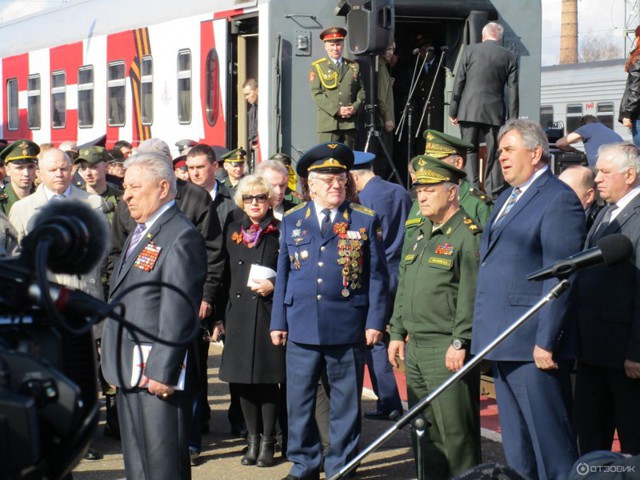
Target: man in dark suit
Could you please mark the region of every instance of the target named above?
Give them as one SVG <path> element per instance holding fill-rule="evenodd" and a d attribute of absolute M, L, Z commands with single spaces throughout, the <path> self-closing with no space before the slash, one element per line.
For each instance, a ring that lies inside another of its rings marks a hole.
<path fill-rule="evenodd" d="M 380 342 L 385 326 L 385 314 L 387 307 L 388 276 L 379 221 L 373 211 L 346 200 L 347 174 L 354 161 L 353 153 L 345 144 L 325 143 L 311 149 L 298 161 L 297 174 L 308 179 L 309 189 L 313 201 L 302 204 L 286 213 L 281 224 L 281 241 L 271 323 L 271 335 L 274 345 L 286 345 L 287 402 L 289 425 L 289 438 L 287 456 L 293 465 L 287 480 L 318 480 L 322 454 L 322 447 L 314 417 L 317 387 L 322 371 L 326 372 L 330 391 L 329 448 L 325 455 L 324 467 L 327 478 L 333 476 L 356 455 L 360 436 L 360 400 L 364 371 L 365 347 Z"/>
<path fill-rule="evenodd" d="M 101 365 L 105 379 L 118 388 L 118 409 L 126 476 L 131 479 L 191 479 L 188 445 L 188 426 L 190 422 L 196 363 L 194 345 L 168 345 L 145 334 L 176 342 L 187 339 L 198 326 L 198 314 L 207 268 L 207 255 L 203 237 L 175 203 L 176 181 L 171 165 L 159 154 L 146 152 L 127 159 L 126 166 L 124 199 L 137 226 L 126 242 L 111 279 L 110 297 L 124 304 L 127 320 L 142 330 L 137 332 L 138 344 L 126 330 L 119 331 L 119 325 L 113 320 L 106 320 L 103 333 Z M 122 292 L 143 282 L 162 282 L 180 287 L 185 297 L 170 289 L 148 284 L 119 297 Z"/>
<path fill-rule="evenodd" d="M 355 156 L 354 167 L 349 172 L 356 188 L 359 200 L 362 205 L 376 212 L 382 227 L 384 248 L 389 272 L 389 308 L 385 317 L 387 324 L 391 317 L 393 304 L 398 284 L 398 276 L 404 232 L 404 225 L 411 207 L 411 200 L 407 191 L 399 185 L 386 181 L 374 174 L 375 155 L 367 152 L 354 152 Z M 377 397 L 376 410 L 364 413 L 367 419 L 382 419 L 393 420 L 400 416 L 403 410 L 392 365 L 389 361 L 387 352 L 388 338 L 385 338 L 366 351 L 366 361 L 374 392 Z"/>
<path fill-rule="evenodd" d="M 505 100 L 504 96 L 505 84 L 508 89 L 508 113 L 510 119 L 517 118 L 519 108 L 517 55 L 500 45 L 503 34 L 503 28 L 499 23 L 490 22 L 482 29 L 482 43 L 465 46 L 455 79 L 449 112 L 451 123 L 455 126 L 460 125 L 462 139 L 471 143 L 476 147 L 467 157 L 466 170 L 470 182 L 479 187 L 479 172 L 478 157 L 479 135 L 483 136 L 486 143 L 486 164 L 484 172 L 484 191 L 495 198 L 506 187 L 499 165 L 496 161 L 497 133 L 499 128 L 505 122 Z"/>
<path fill-rule="evenodd" d="M 525 120 L 509 120 L 499 133 L 499 161 L 506 181 L 512 186 L 499 197 L 482 235 L 480 247 L 480 265 L 477 283 L 472 333 L 471 354 L 477 354 L 522 315 L 558 282 L 554 279 L 538 282 L 527 282 L 526 275 L 581 250 L 585 235 L 585 217 L 583 208 L 574 192 L 565 184 L 552 175 L 548 165 L 549 149 L 545 134 L 537 123 Z M 494 362 L 493 371 L 505 454 L 509 465 L 530 478 L 548 479 L 565 478 L 577 456 L 576 444 L 568 408 L 570 384 L 569 375 L 575 353 L 576 333 L 568 314 L 571 292 L 567 292 L 537 313 L 486 357 Z"/>
<path fill-rule="evenodd" d="M 601 266 L 582 271 L 578 278 L 578 314 L 579 348 L 575 398 L 575 422 L 581 455 L 596 450 L 611 450 L 614 430 L 617 430 L 623 454 L 640 455 L 640 417 L 637 410 L 640 403 L 640 283 L 640 150 L 633 143 L 615 143 L 601 147 L 598 154 L 596 184 L 601 196 L 609 204 L 600 213 L 587 236 L 585 248 L 594 247 L 599 239 L 607 235 L 620 233 L 628 237 L 634 245 L 634 255 L 631 261 L 609 267 Z"/>

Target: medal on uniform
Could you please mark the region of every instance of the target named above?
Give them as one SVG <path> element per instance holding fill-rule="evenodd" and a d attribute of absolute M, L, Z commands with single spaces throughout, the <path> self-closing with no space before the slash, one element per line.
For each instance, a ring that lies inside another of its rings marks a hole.
<path fill-rule="evenodd" d="M 307 250 L 302 250 L 300 253 L 300 258 L 304 260 L 306 260 L 308 258 L 308 254 L 309 255 Z"/>
<path fill-rule="evenodd" d="M 158 246 L 152 242 L 149 242 L 140 253 L 136 259 L 134 263 L 134 267 L 147 272 L 151 271 L 154 267 L 162 249 L 163 248 Z"/>

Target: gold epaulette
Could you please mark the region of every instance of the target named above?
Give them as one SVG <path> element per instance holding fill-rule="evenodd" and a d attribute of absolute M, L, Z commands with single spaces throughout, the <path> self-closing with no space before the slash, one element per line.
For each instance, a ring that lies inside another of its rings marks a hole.
<path fill-rule="evenodd" d="M 291 196 L 296 198 L 300 200 L 304 200 L 304 199 L 303 195 L 302 195 L 296 191 L 295 190 L 291 190 L 290 192 Z"/>
<path fill-rule="evenodd" d="M 350 205 L 352 209 L 353 210 L 370 216 L 374 216 L 376 212 L 359 204 L 355 203 L 351 203 Z"/>
<path fill-rule="evenodd" d="M 304 203 L 299 204 L 296 206 L 285 212 L 284 215 L 285 217 L 303 208 L 307 205 L 307 202 L 302 202 Z"/>
<path fill-rule="evenodd" d="M 480 190 L 474 187 L 472 187 L 468 189 L 469 193 L 469 194 L 476 198 L 480 200 L 484 203 L 489 205 L 493 203 L 490 197 Z"/>
<path fill-rule="evenodd" d="M 324 57 L 320 59 L 313 62 L 312 63 L 313 66 L 317 66 L 315 65 L 318 64 L 322 62 L 328 61 L 327 58 Z"/>
<path fill-rule="evenodd" d="M 472 219 L 467 216 L 463 216 L 463 223 L 467 228 L 470 231 L 474 234 L 478 234 L 482 232 L 482 228 Z"/>
<path fill-rule="evenodd" d="M 413 218 L 407 219 L 405 223 L 405 228 L 415 226 L 419 226 L 423 224 L 424 222 L 424 218 L 419 217 L 415 217 Z"/>

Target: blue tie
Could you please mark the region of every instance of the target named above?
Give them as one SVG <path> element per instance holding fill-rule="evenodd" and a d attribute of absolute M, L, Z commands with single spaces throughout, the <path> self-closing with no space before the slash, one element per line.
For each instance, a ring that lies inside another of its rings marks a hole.
<path fill-rule="evenodd" d="M 517 187 L 512 191 L 512 193 L 509 197 L 507 202 L 504 208 L 500 214 L 495 220 L 491 228 L 492 231 L 496 229 L 502 222 L 509 212 L 513 207 L 517 201 L 522 191 Z"/>
<path fill-rule="evenodd" d="M 132 236 L 130 243 L 125 255 L 124 261 L 126 262 L 128 258 L 140 241 L 146 228 L 145 223 L 137 224 L 137 225 Z"/>

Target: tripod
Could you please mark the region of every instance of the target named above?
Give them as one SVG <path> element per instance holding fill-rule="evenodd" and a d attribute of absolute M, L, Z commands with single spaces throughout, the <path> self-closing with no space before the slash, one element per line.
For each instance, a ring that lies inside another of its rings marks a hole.
<path fill-rule="evenodd" d="M 369 53 L 369 98 L 371 103 L 365 105 L 367 136 L 364 151 L 369 151 L 370 143 L 373 138 L 381 149 L 392 172 L 388 179 L 394 176 L 399 184 L 402 184 L 402 180 L 388 151 L 384 143 L 380 138 L 380 133 L 376 128 L 377 116 L 378 84 L 379 56 L 373 53 Z"/>

